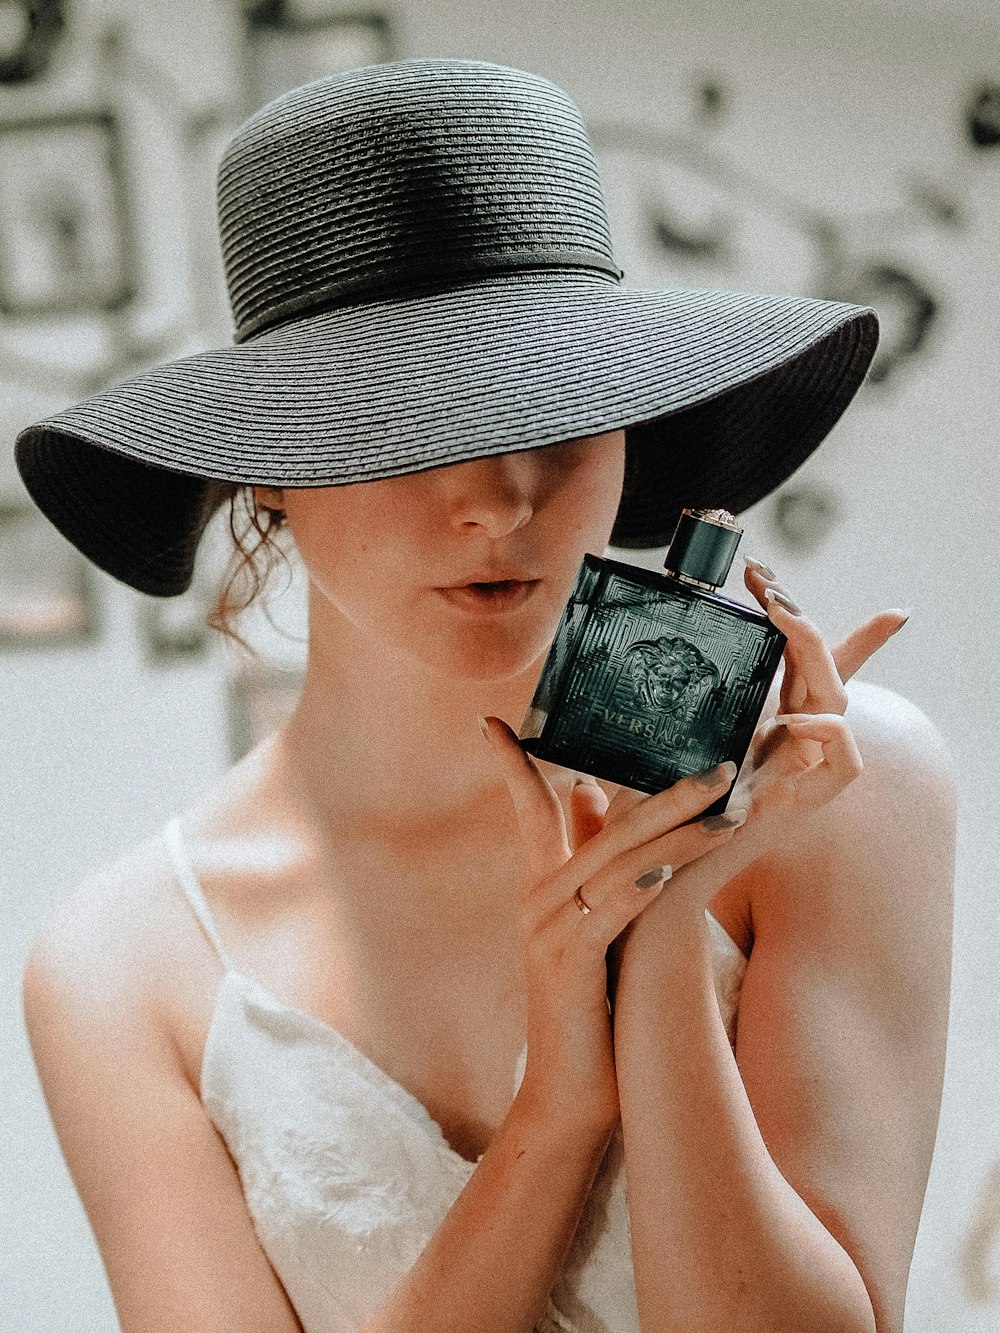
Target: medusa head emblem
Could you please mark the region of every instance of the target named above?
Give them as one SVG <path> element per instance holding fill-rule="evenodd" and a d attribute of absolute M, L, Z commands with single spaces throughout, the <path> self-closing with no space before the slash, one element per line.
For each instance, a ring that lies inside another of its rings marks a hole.
<path fill-rule="evenodd" d="M 649 706 L 671 714 L 679 714 L 696 701 L 705 687 L 714 688 L 721 684 L 721 677 L 715 665 L 701 653 L 697 647 L 681 637 L 660 636 L 657 640 L 637 642 L 625 656 L 625 677 L 632 683 L 637 699 Z"/>

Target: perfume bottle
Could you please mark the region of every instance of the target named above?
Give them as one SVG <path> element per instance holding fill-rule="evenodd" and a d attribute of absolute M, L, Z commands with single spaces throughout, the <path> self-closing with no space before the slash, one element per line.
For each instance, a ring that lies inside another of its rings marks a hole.
<path fill-rule="evenodd" d="M 741 767 L 787 641 L 762 612 L 718 593 L 729 571 L 743 531 L 726 510 L 684 509 L 664 560 L 665 574 L 589 554 L 584 557 L 518 736 L 525 750 L 538 758 L 648 793 L 659 792 L 681 778 L 730 759 Z M 728 791 L 702 814 L 720 813 L 727 806 Z"/>

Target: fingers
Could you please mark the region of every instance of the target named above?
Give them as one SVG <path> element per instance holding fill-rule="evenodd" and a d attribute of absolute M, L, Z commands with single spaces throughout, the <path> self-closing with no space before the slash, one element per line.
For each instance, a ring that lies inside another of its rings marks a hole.
<path fill-rule="evenodd" d="M 606 815 L 605 822 L 611 822 L 624 816 L 634 807 L 649 799 L 651 794 L 623 786 L 616 792 L 609 805 Z"/>
<path fill-rule="evenodd" d="M 592 837 L 599 833 L 603 827 L 609 806 L 608 798 L 603 789 L 595 780 L 583 776 L 575 782 L 570 794 L 571 836 L 572 850 L 577 850 Z"/>
<path fill-rule="evenodd" d="M 656 898 L 672 878 L 671 865 L 659 865 L 625 883 L 618 883 L 609 891 L 592 881 L 586 881 L 553 909 L 538 915 L 534 927 L 537 934 L 544 935 L 550 950 L 565 951 L 572 950 L 580 959 L 607 962 L 610 948 L 635 918 Z M 611 971 L 605 975 L 611 983 Z"/>
<path fill-rule="evenodd" d="M 744 556 L 745 565 L 744 578 L 745 585 L 764 610 L 768 609 L 764 594 L 767 587 L 772 587 L 785 592 L 776 575 L 766 566 L 748 556 Z"/>
<path fill-rule="evenodd" d="M 744 557 L 746 564 L 744 579 L 747 586 L 777 628 L 785 634 L 788 641 L 785 651 L 785 669 L 781 683 L 780 706 L 785 713 L 811 707 L 818 711 L 845 711 L 847 702 L 841 679 L 828 650 L 815 624 L 807 619 L 771 570 L 748 557 Z"/>
<path fill-rule="evenodd" d="M 708 785 L 697 777 L 685 778 L 664 791 L 646 797 L 612 824 L 606 818 L 603 829 L 576 851 L 568 864 L 536 886 L 533 895 L 535 913 L 542 915 L 557 911 L 570 901 L 576 886 L 587 885 L 599 903 L 611 892 L 626 892 L 636 879 L 664 863 L 677 868 L 732 833 L 742 820 L 719 820 L 713 825 L 689 823 L 726 791 L 735 776 L 735 765 L 729 762 L 712 771 L 718 774 Z M 584 887 L 585 900 L 591 901 Z"/>
<path fill-rule="evenodd" d="M 557 793 L 520 744 L 516 735 L 506 722 L 492 715 L 480 721 L 484 736 L 491 745 L 513 804 L 531 882 L 552 872 L 570 857 L 571 851 L 564 814 Z"/>
<path fill-rule="evenodd" d="M 755 732 L 751 741 L 750 752 L 751 765 L 753 770 L 759 769 L 764 765 L 784 739 L 784 733 L 780 727 L 776 727 L 772 719 L 760 726 Z M 780 715 L 782 705 L 779 705 L 778 711 Z"/>
<path fill-rule="evenodd" d="M 850 727 L 840 714 L 803 713 L 776 716 L 772 725 L 786 727 L 790 735 L 798 741 L 813 741 L 819 746 L 821 758 L 793 776 L 791 780 L 795 804 L 799 806 L 818 806 L 830 800 L 859 776 L 863 768 L 863 762 Z"/>
<path fill-rule="evenodd" d="M 605 904 L 613 887 L 617 901 L 588 927 L 595 939 L 610 928 L 605 947 L 642 908 L 635 900 L 635 881 L 662 865 L 682 865 L 728 836 L 743 822 L 744 814 L 691 825 L 687 824 L 726 791 L 736 775 L 736 766 L 730 760 L 710 772 L 683 779 L 664 791 L 638 801 L 611 827 L 600 812 L 607 797 L 583 791 L 590 784 L 582 783 L 571 796 L 571 821 L 582 842 L 571 852 L 565 820 L 558 795 L 505 722 L 494 715 L 483 721 L 483 732 L 492 745 L 515 810 L 529 874 L 522 910 L 522 925 L 529 933 L 569 904 L 575 914 L 583 915 L 572 901 L 575 888 L 588 883 L 594 903 L 582 889 L 587 905 Z M 589 882 L 600 872 L 605 872 L 599 884 Z M 564 915 L 570 925 L 578 924 L 569 912 Z M 602 827 L 591 833 L 600 819 Z"/>
<path fill-rule="evenodd" d="M 555 940 L 567 945 L 580 946 L 603 958 L 611 944 L 665 886 L 671 891 L 670 882 L 681 868 L 729 842 L 745 819 L 746 812 L 741 810 L 682 826 L 616 857 L 576 885 L 576 891 L 570 885 L 577 866 L 576 857 L 537 900 L 532 916 Z M 576 892 L 589 909 L 581 922 L 582 910 L 575 899 Z"/>
<path fill-rule="evenodd" d="M 905 625 L 909 617 L 909 612 L 893 609 L 878 613 L 852 632 L 830 651 L 842 681 L 850 679 L 871 656 Z"/>
<path fill-rule="evenodd" d="M 719 815 L 675 828 L 650 841 L 628 849 L 608 862 L 581 883 L 581 891 L 589 904 L 599 905 L 621 894 L 630 883 L 640 888 L 657 881 L 661 874 L 668 879 L 682 867 L 727 841 L 746 820 L 747 811 L 732 809 Z"/>
<path fill-rule="evenodd" d="M 782 707 L 795 700 L 799 708 L 805 708 L 807 704 L 819 711 L 842 713 L 847 709 L 848 697 L 830 650 L 816 625 L 801 613 L 794 603 L 787 605 L 788 598 L 770 586 L 765 591 L 768 616 L 788 640 L 785 653 L 793 670 L 786 673 L 787 697 L 783 687 Z M 801 683 L 797 692 L 794 677 Z M 804 688 L 804 697 L 798 698 Z"/>
<path fill-rule="evenodd" d="M 907 622 L 909 612 L 891 609 L 877 614 L 853 631 L 833 649 L 826 649 L 841 683 L 845 682 Z M 747 587 L 770 616 L 772 606 L 778 606 L 777 615 L 770 618 L 787 635 L 787 625 L 795 623 L 787 615 L 781 620 L 782 611 L 801 614 L 792 602 L 791 606 L 783 605 L 782 598 L 792 601 L 787 591 L 770 569 L 746 556 L 745 582 Z M 793 672 L 787 672 L 782 701 L 782 709 L 801 708 L 806 698 L 823 689 L 829 673 L 825 671 L 810 675 L 808 667 L 817 665 L 821 659 L 811 656 L 794 665 L 805 673 L 805 693 Z M 819 708 L 829 711 L 835 697 L 832 693 L 817 701 Z M 812 623 L 802 617 L 801 623 L 809 627 Z"/>

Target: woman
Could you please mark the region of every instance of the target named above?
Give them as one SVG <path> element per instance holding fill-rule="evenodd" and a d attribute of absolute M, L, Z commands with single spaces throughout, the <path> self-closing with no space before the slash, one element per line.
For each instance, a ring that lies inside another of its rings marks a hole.
<path fill-rule="evenodd" d="M 724 768 L 648 797 L 529 759 L 514 736 L 584 552 L 664 543 L 682 504 L 747 507 L 783 480 L 822 439 L 858 387 L 875 346 L 871 311 L 782 297 L 626 291 L 618 286 L 591 152 L 573 103 L 544 79 L 478 62 L 408 60 L 306 85 L 263 110 L 238 132 L 220 167 L 220 219 L 238 346 L 161 367 L 21 433 L 16 458 L 30 493 L 70 539 L 113 576 L 156 596 L 184 590 L 204 524 L 227 493 L 287 526 L 309 574 L 309 667 L 295 714 L 168 827 L 86 881 L 41 928 L 25 971 L 25 1012 L 42 1083 L 74 1180 L 89 1213 L 124 1329 L 397 1330 L 898 1330 L 938 1117 L 947 1019 L 953 806 L 947 762 L 931 725 L 900 698 L 845 682 L 905 619 L 886 611 L 831 650 L 766 567 L 748 564 L 746 585 L 789 640 L 784 671 L 722 822 L 697 819 L 733 779 Z"/>

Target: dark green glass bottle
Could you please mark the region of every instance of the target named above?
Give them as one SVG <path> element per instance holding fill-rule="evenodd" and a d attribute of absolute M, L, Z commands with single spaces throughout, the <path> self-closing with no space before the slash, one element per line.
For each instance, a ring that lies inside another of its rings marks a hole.
<path fill-rule="evenodd" d="M 588 554 L 584 557 L 519 734 L 524 750 L 538 758 L 651 794 L 728 759 L 741 767 L 787 641 L 762 611 L 720 595 L 717 590 L 726 578 L 743 531 L 727 511 L 685 509 L 666 555 L 664 574 Z M 728 803 L 728 792 L 703 813 L 720 813 Z"/>

